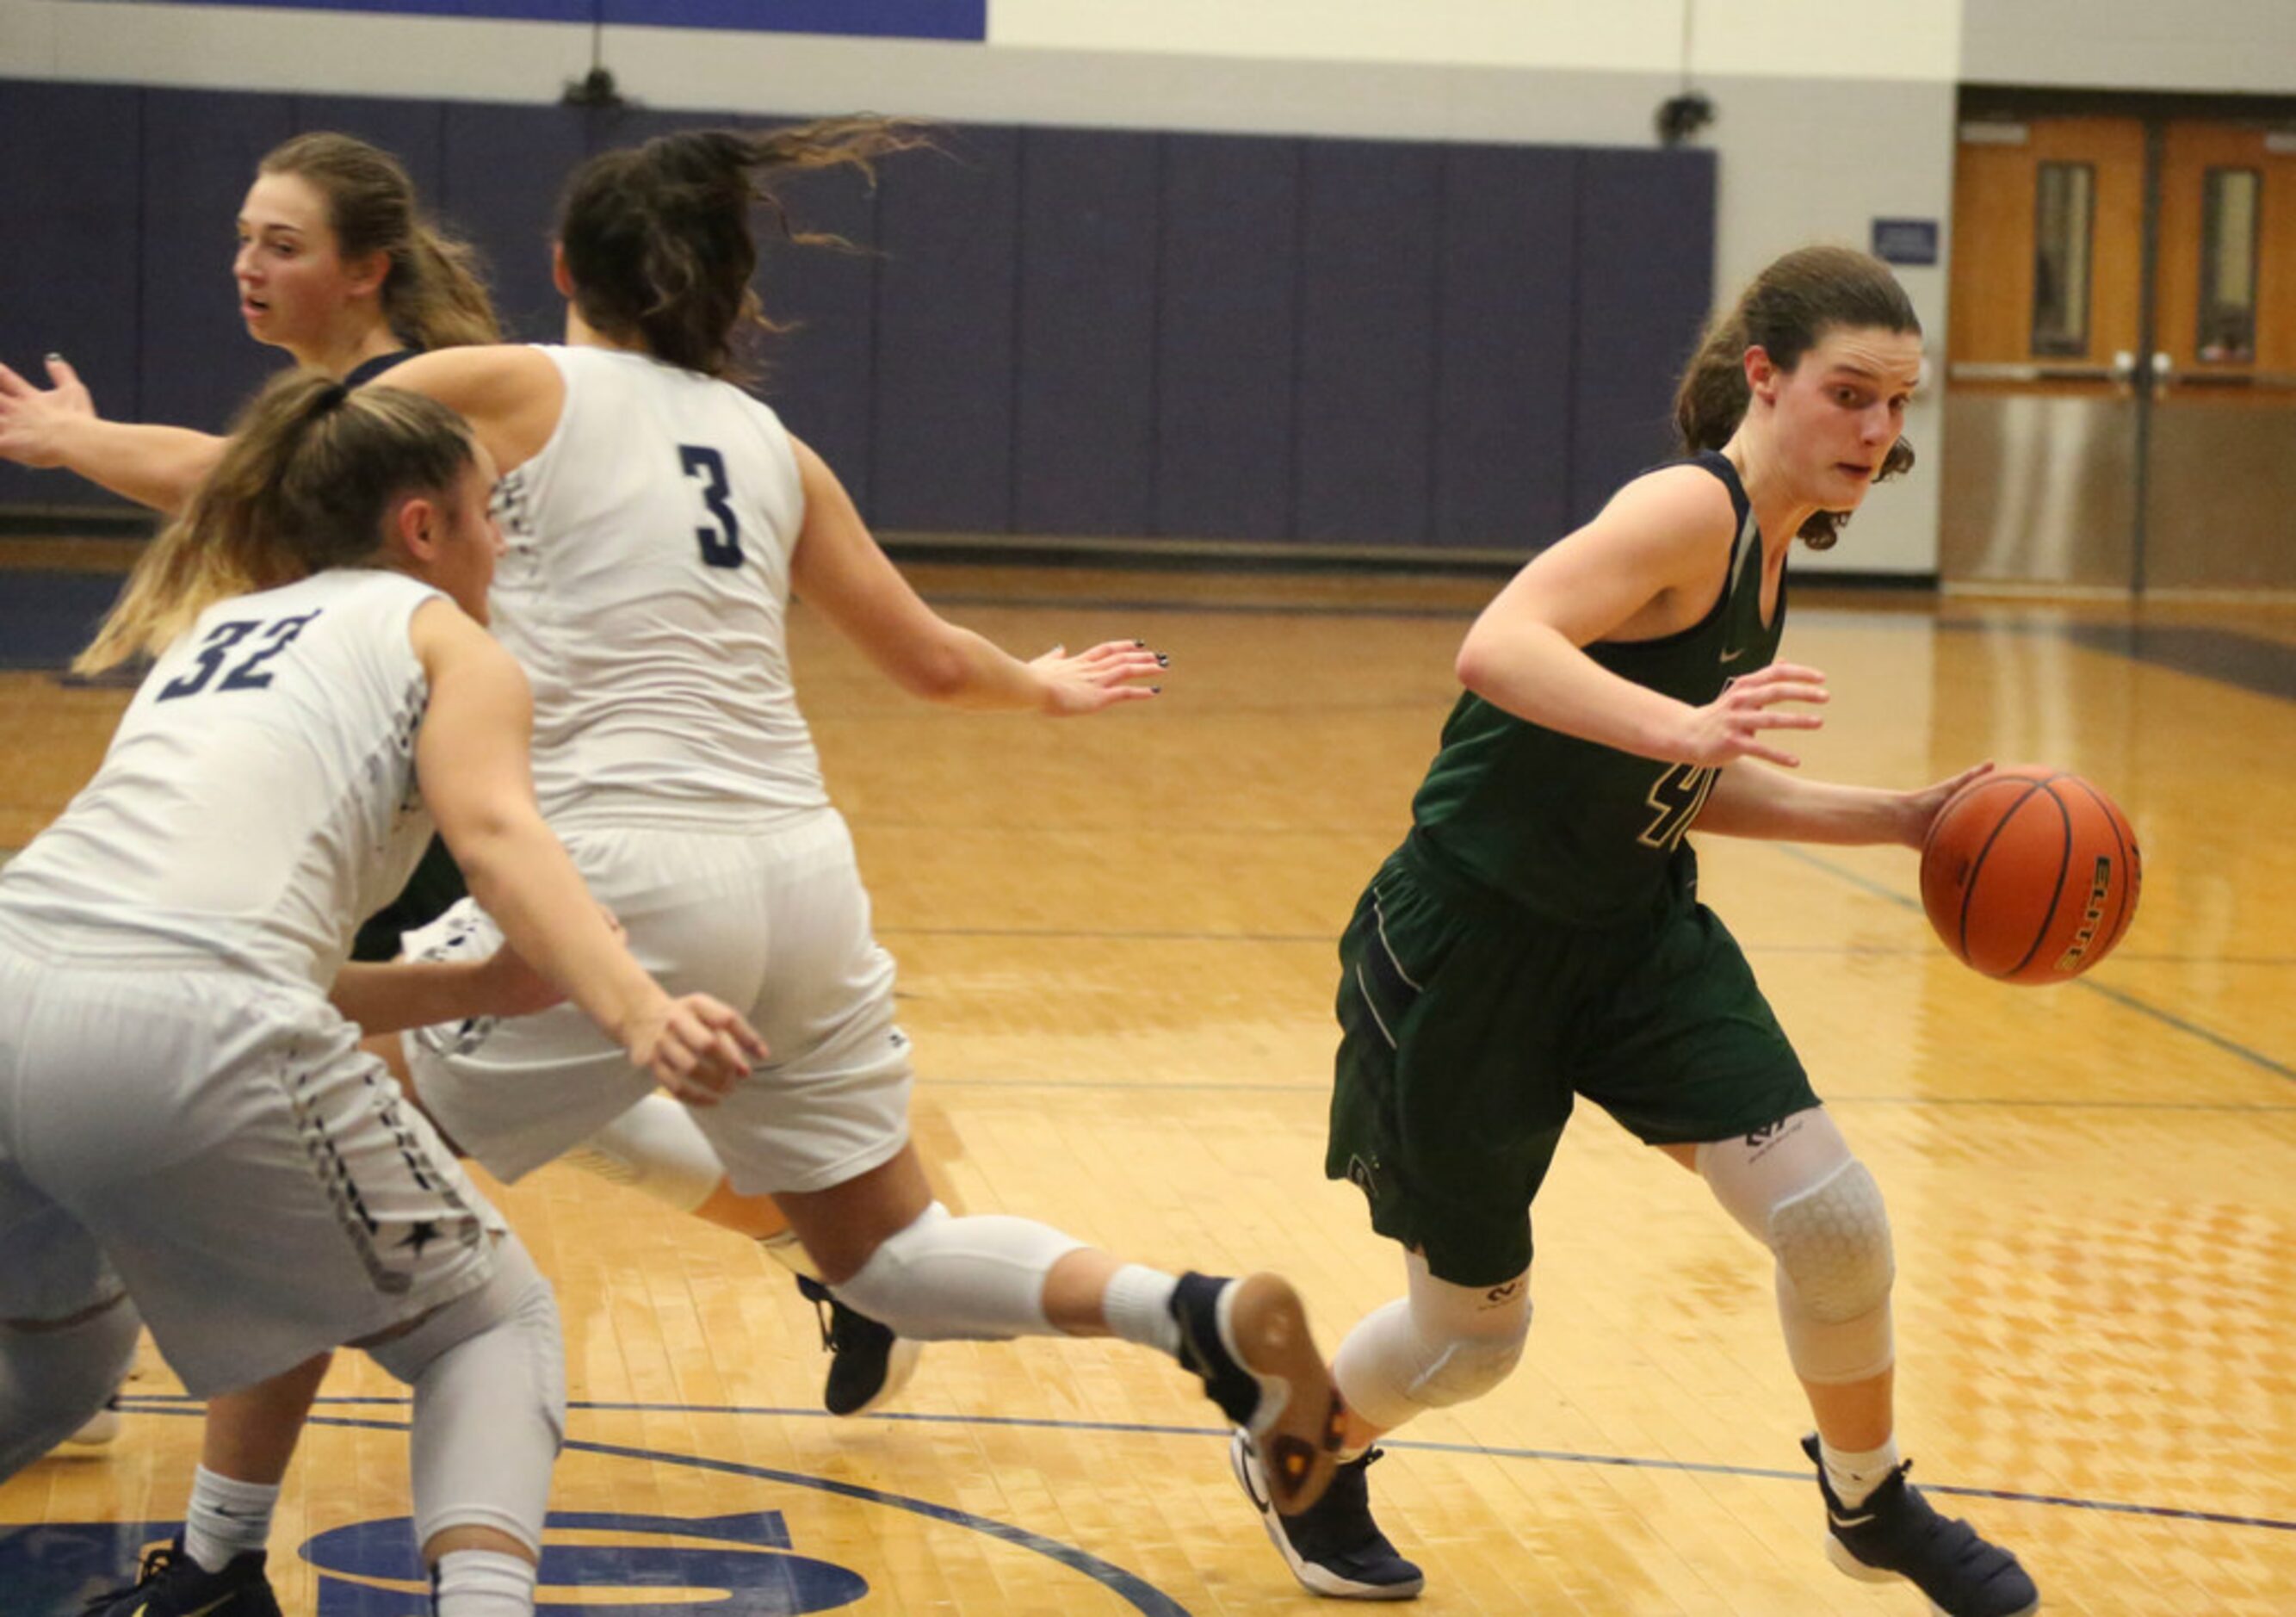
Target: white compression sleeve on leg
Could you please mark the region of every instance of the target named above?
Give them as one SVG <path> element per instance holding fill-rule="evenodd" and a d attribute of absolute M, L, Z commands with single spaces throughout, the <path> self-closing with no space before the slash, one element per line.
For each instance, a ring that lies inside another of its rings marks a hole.
<path fill-rule="evenodd" d="M 726 1178 L 726 1170 L 687 1108 L 665 1094 L 647 1095 L 612 1121 L 565 1153 L 560 1160 L 584 1171 L 636 1190 L 685 1213 L 701 1206 Z"/>
<path fill-rule="evenodd" d="M 9 1478 L 64 1441 L 102 1408 L 130 1368 L 141 1326 L 140 1316 L 123 1293 L 65 1324 L 51 1326 L 36 1320 L 0 1325 L 0 1482 Z"/>
<path fill-rule="evenodd" d="M 1374 1426 L 1391 1430 L 1429 1408 L 1450 1407 L 1482 1395 L 1501 1384 L 1520 1360 L 1533 1315 L 1527 1273 L 1495 1287 L 1465 1287 L 1434 1277 L 1419 1253 L 1406 1253 L 1409 1293 L 1367 1315 L 1344 1338 L 1332 1362 L 1334 1380 L 1349 1406 Z"/>
<path fill-rule="evenodd" d="M 1697 1166 L 1726 1211 L 1775 1255 L 1778 1308 L 1790 1358 L 1799 1377 L 1816 1384 L 1842 1384 L 1877 1376 L 1893 1363 L 1890 1294 L 1895 1268 L 1886 1211 L 1878 1186 L 1822 1108 L 1809 1108 L 1756 1134 L 1699 1145 Z"/>
<path fill-rule="evenodd" d="M 1004 1340 L 1018 1336 L 1054 1334 L 1043 1309 L 1043 1285 L 1054 1262 L 1086 1244 L 1039 1222 L 1003 1215 L 952 1216 L 937 1202 L 914 1222 L 881 1243 L 858 1272 L 832 1291 L 846 1305 L 911 1340 Z"/>
<path fill-rule="evenodd" d="M 496 1272 L 487 1284 L 438 1309 L 405 1335 L 367 1350 L 377 1363 L 413 1388 L 414 1396 L 410 1454 L 417 1542 L 426 1546 L 438 1532 L 453 1526 L 481 1526 L 506 1534 L 538 1556 L 551 1471 L 562 1440 L 565 1409 L 563 1350 L 554 1295 L 514 1234 L 497 1244 Z"/>

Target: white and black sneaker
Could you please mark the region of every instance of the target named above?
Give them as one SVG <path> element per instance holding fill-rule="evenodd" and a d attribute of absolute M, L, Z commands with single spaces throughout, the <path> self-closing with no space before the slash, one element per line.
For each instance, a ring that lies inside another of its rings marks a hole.
<path fill-rule="evenodd" d="M 1902 1577 L 1922 1589 L 1938 1617 L 2025 1617 L 2039 1610 L 2037 1587 L 2013 1554 L 1984 1539 L 1963 1519 L 1941 1516 L 1906 1480 L 1911 1462 L 1901 1464 L 1864 1500 L 1855 1506 L 1843 1506 L 1825 1476 L 1816 1436 L 1804 1438 L 1803 1450 L 1818 1468 L 1818 1481 L 1828 1517 L 1827 1555 L 1838 1571 L 1866 1582 L 1887 1582 Z"/>
<path fill-rule="evenodd" d="M 824 1388 L 824 1408 L 833 1416 L 849 1417 L 870 1413 L 898 1395 L 913 1376 L 922 1350 L 920 1342 L 899 1337 L 886 1326 L 842 1304 L 823 1282 L 800 1274 L 795 1277 L 800 1293 L 815 1304 L 819 1317 L 823 1346 L 831 1357 Z"/>
<path fill-rule="evenodd" d="M 1181 1334 L 1180 1361 L 1203 1381 L 1207 1392 L 1233 1423 L 1246 1430 L 1260 1458 L 1266 1494 L 1286 1514 L 1306 1511 L 1320 1498 L 1332 1481 L 1343 1433 L 1345 1409 L 1309 1331 L 1303 1304 L 1290 1282 L 1267 1272 L 1235 1280 L 1190 1273 L 1181 1276 L 1169 1306 Z"/>
<path fill-rule="evenodd" d="M 1270 1499 L 1258 1457 L 1250 1438 L 1241 1430 L 1231 1438 L 1230 1459 L 1237 1482 L 1258 1511 L 1266 1531 L 1300 1583 L 1312 1593 L 1327 1597 L 1362 1600 L 1404 1600 L 1416 1597 L 1424 1587 L 1424 1575 L 1416 1564 L 1401 1556 L 1374 1523 L 1369 1511 L 1365 1472 L 1384 1452 L 1374 1448 L 1352 1461 L 1338 1465 L 1329 1487 L 1318 1503 L 1290 1515 L 1277 1511 Z"/>
<path fill-rule="evenodd" d="M 105 1401 L 102 1408 L 63 1441 L 66 1448 L 83 1450 L 107 1447 L 115 1442 L 120 1433 L 122 1424 L 119 1391 L 115 1391 Z"/>

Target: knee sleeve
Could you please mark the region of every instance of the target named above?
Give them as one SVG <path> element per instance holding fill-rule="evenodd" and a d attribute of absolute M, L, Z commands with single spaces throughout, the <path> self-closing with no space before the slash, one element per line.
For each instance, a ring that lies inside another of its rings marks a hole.
<path fill-rule="evenodd" d="M 1789 1352 L 1798 1375 L 1812 1383 L 1836 1383 L 1865 1380 L 1888 1368 L 1893 1358 L 1890 1299 L 1895 1268 L 1886 1211 L 1878 1185 L 1821 1110 L 1795 1113 L 1766 1135 L 1701 1145 L 1698 1166 L 1727 1210 L 1772 1252 L 1775 1260 L 1778 1304 Z"/>
<path fill-rule="evenodd" d="M 666 1095 L 655 1094 L 642 1099 L 612 1121 L 564 1153 L 561 1160 L 586 1172 L 631 1188 L 687 1213 L 701 1207 L 726 1178 L 726 1170 L 687 1108 Z"/>
<path fill-rule="evenodd" d="M 504 1532 L 539 1555 L 551 1470 L 562 1440 L 565 1409 L 563 1352 L 552 1291 L 514 1235 L 498 1244 L 495 1274 L 486 1285 L 435 1311 L 406 1334 L 368 1349 L 371 1357 L 414 1391 L 410 1456 L 417 1542 L 425 1545 L 447 1527 L 480 1526 Z"/>
<path fill-rule="evenodd" d="M 832 1289 L 844 1303 L 911 1340 L 1006 1340 L 1016 1336 L 1053 1334 L 1042 1302 L 1046 1277 L 1056 1260 L 1085 1244 L 1044 1224 L 1004 1215 L 953 1217 L 937 1202 L 914 1222 L 881 1243 L 857 1273 Z"/>
<path fill-rule="evenodd" d="M 53 1326 L 29 1320 L 0 1325 L 0 1482 L 4 1482 L 64 1441 L 100 1410 L 127 1375 L 141 1327 L 140 1316 L 123 1293 L 68 1322 Z"/>
<path fill-rule="evenodd" d="M 1427 1409 L 1446 1408 L 1471 1400 L 1496 1389 L 1514 1369 L 1523 1350 L 1532 1316 L 1527 1274 L 1498 1287 L 1464 1287 L 1432 1277 L 1422 1256 L 1406 1255 L 1410 1293 L 1374 1311 L 1349 1333 L 1334 1358 L 1333 1375 L 1349 1406 L 1378 1428 L 1392 1429 Z"/>

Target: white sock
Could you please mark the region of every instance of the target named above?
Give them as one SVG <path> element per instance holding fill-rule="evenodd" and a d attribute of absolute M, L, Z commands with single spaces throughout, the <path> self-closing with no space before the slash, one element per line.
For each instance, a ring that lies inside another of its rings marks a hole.
<path fill-rule="evenodd" d="M 1169 1307 L 1177 1288 L 1176 1276 L 1140 1265 L 1128 1263 L 1120 1267 L 1107 1284 L 1102 1308 L 1109 1327 L 1119 1338 L 1177 1357 L 1182 1341 L 1179 1324 Z"/>
<path fill-rule="evenodd" d="M 819 1271 L 793 1229 L 785 1228 L 778 1233 L 759 1238 L 758 1244 L 768 1257 L 795 1275 L 818 1281 L 821 1277 Z"/>
<path fill-rule="evenodd" d="M 460 1550 L 443 1555 L 434 1569 L 432 1588 L 434 1617 L 529 1617 L 535 1609 L 537 1568 L 518 1556 L 496 1551 Z"/>
<path fill-rule="evenodd" d="M 241 1482 L 215 1473 L 203 1465 L 197 1465 L 184 1526 L 184 1552 L 205 1571 L 219 1573 L 236 1555 L 266 1549 L 280 1487 Z"/>
<path fill-rule="evenodd" d="M 1838 1449 L 1820 1440 L 1821 1460 L 1828 1482 L 1845 1508 L 1863 1503 L 1901 1463 L 1894 1435 L 1877 1449 L 1863 1451 L 1846 1451 Z"/>

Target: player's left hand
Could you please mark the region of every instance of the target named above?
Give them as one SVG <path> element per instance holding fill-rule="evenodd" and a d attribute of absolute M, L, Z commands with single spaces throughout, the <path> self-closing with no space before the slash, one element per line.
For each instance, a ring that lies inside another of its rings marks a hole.
<path fill-rule="evenodd" d="M 1160 686 L 1139 683 L 1157 678 L 1168 664 L 1168 657 L 1137 639 L 1104 642 L 1076 656 L 1068 655 L 1064 646 L 1057 646 L 1029 662 L 1044 681 L 1043 711 L 1054 718 L 1095 713 L 1121 702 L 1147 699 L 1160 694 Z"/>
<path fill-rule="evenodd" d="M 1936 817 L 1947 803 L 1964 788 L 1992 771 L 1996 765 L 1988 759 L 1931 786 L 1901 794 L 1906 825 L 1900 839 L 1906 845 L 1919 850 L 1924 845 Z"/>

